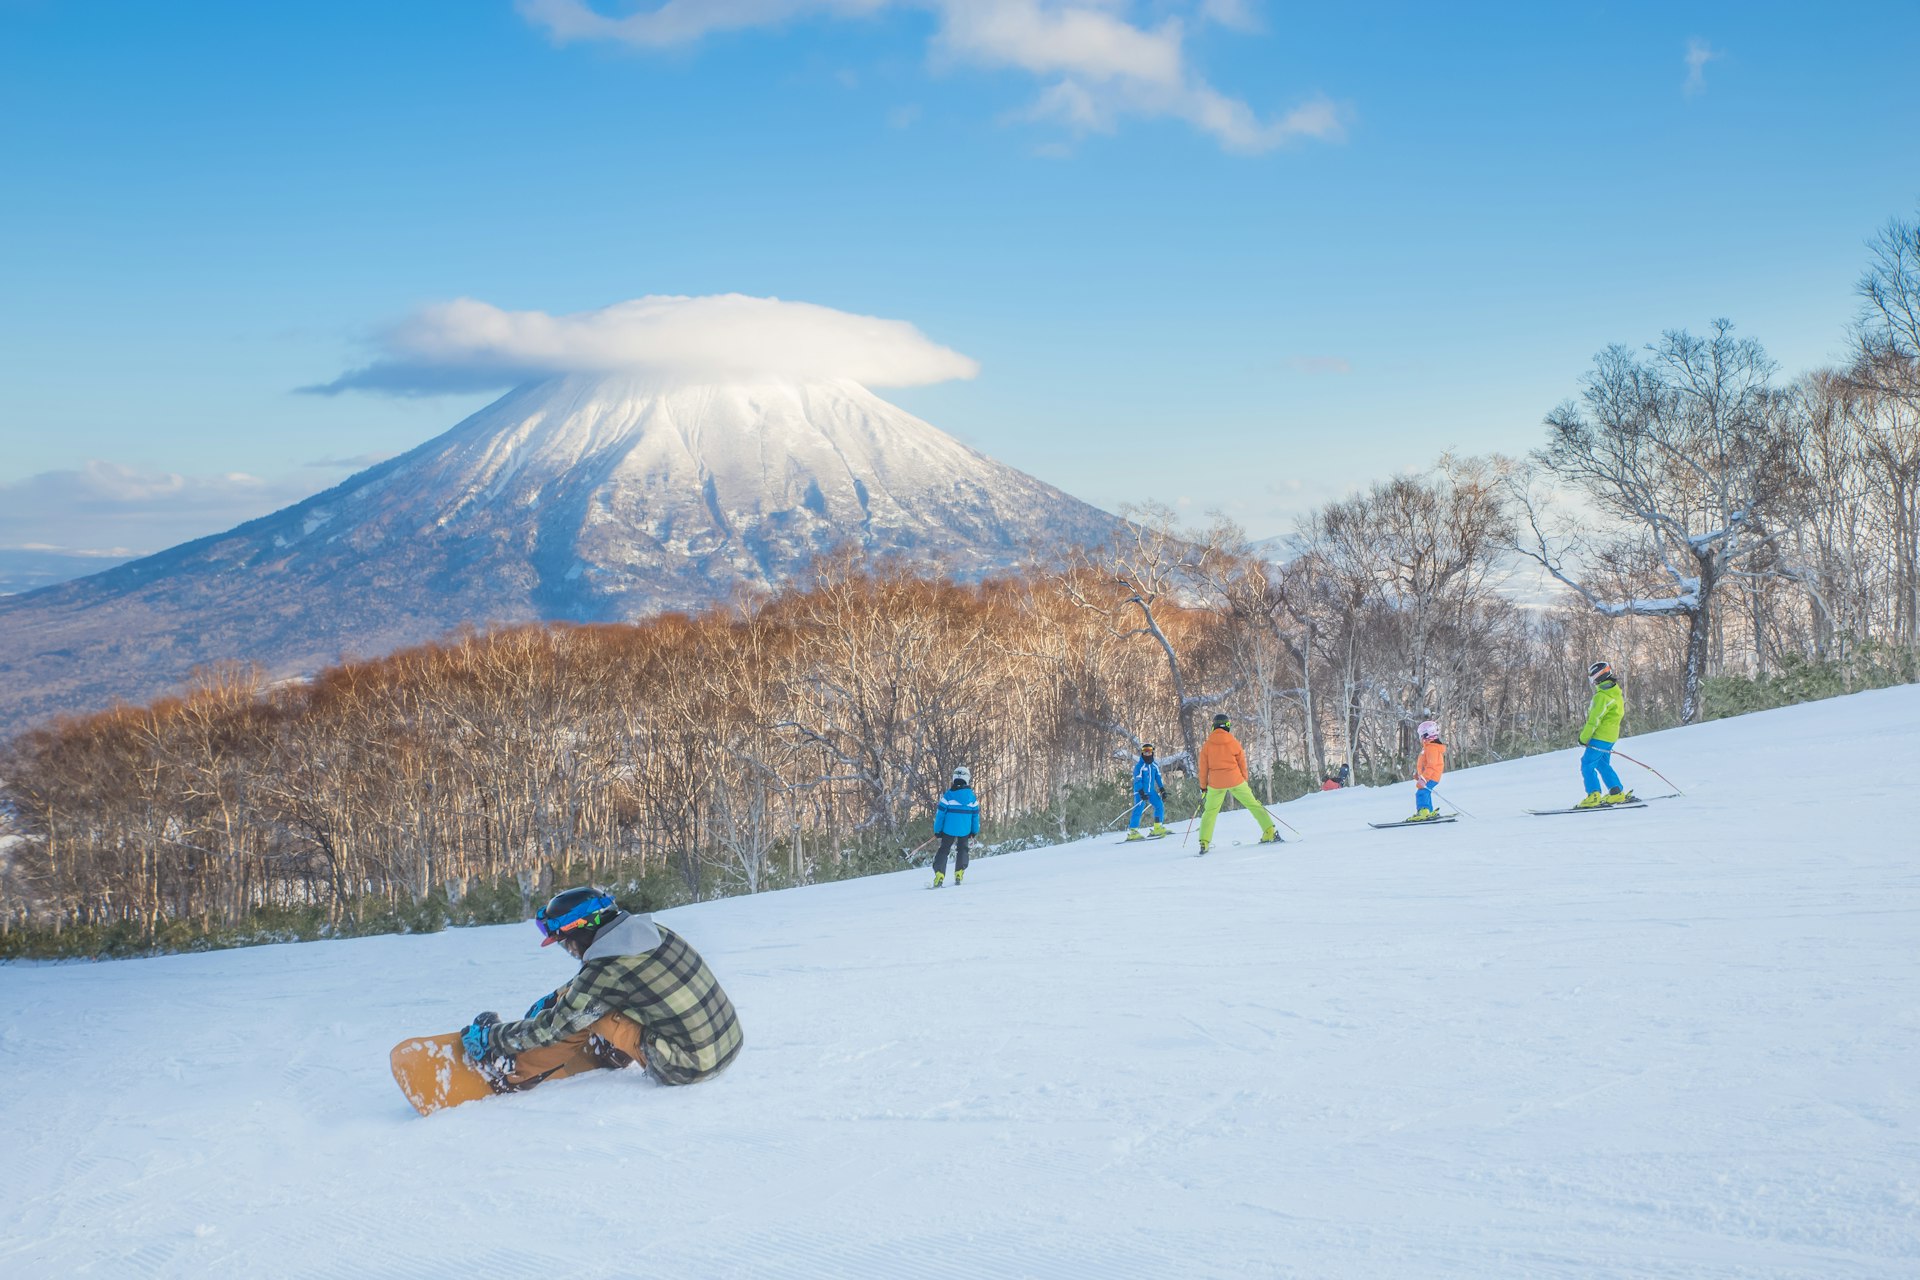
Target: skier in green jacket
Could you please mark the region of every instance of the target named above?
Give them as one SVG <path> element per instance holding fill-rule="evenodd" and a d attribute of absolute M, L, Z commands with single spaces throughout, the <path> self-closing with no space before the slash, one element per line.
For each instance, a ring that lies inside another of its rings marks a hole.
<path fill-rule="evenodd" d="M 1625 708 L 1623 692 L 1609 663 L 1597 660 L 1589 668 L 1589 678 L 1594 687 L 1588 715 L 1579 734 L 1579 741 L 1586 749 L 1581 760 L 1581 769 L 1588 793 L 1575 807 L 1586 808 L 1630 802 L 1634 799 L 1633 793 L 1624 789 L 1611 761 L 1611 754 L 1619 736 Z"/>

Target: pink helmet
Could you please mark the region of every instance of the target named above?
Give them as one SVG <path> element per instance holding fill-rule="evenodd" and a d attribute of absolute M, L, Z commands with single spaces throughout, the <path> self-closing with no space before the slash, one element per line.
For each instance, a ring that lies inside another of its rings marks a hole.
<path fill-rule="evenodd" d="M 1418 737 L 1423 741 L 1429 741 L 1438 739 L 1440 735 L 1440 728 L 1434 720 L 1425 720 L 1419 724 L 1417 731 Z"/>

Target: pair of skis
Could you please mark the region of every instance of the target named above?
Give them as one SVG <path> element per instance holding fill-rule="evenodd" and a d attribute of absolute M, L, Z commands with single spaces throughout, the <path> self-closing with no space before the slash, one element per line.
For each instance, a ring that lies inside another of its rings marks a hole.
<path fill-rule="evenodd" d="M 1277 835 L 1273 838 L 1258 840 L 1250 842 L 1242 840 L 1235 840 L 1230 842 L 1225 847 L 1235 848 L 1242 847 L 1249 844 L 1258 845 L 1287 843 L 1284 838 Z M 1204 857 L 1210 850 L 1211 846 L 1201 848 L 1196 852 L 1195 857 Z"/>
<path fill-rule="evenodd" d="M 1539 816 L 1565 814 L 1603 812 L 1609 810 L 1637 809 L 1647 807 L 1648 801 L 1680 798 L 1681 792 L 1670 792 L 1657 795 L 1633 798 L 1623 802 L 1609 803 L 1593 806 L 1570 806 L 1559 808 L 1526 810 L 1529 814 Z"/>
<path fill-rule="evenodd" d="M 1605 812 L 1611 810 L 1621 810 L 1645 808 L 1650 800 L 1676 798 L 1680 793 L 1675 792 L 1646 797 L 1637 797 L 1629 801 L 1593 806 L 1570 806 L 1546 809 L 1530 809 L 1525 811 L 1530 815 L 1541 816 Z M 1389 829 L 1403 827 L 1437 825 L 1456 821 L 1459 815 L 1450 814 L 1428 819 L 1411 819 L 1385 823 L 1368 823 L 1373 829 Z"/>
<path fill-rule="evenodd" d="M 1368 823 L 1373 829 L 1387 829 L 1403 827 L 1437 825 L 1457 821 L 1457 815 L 1447 814 L 1428 819 L 1408 819 L 1395 822 L 1379 823 Z"/>

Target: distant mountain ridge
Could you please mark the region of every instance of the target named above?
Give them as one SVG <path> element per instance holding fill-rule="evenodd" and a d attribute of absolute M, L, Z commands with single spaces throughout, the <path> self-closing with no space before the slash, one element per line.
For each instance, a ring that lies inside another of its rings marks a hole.
<path fill-rule="evenodd" d="M 93 710 L 115 699 L 146 700 L 173 688 L 197 665 L 233 658 L 258 663 L 275 677 L 310 672 L 347 656 L 374 656 L 460 627 L 541 620 L 607 621 L 705 605 L 798 578 L 816 556 L 845 544 L 941 565 L 967 579 L 1016 565 L 1039 543 L 1099 541 L 1118 520 L 971 448 L 849 381 L 712 384 L 574 375 L 521 386 L 434 439 L 302 502 L 229 530 L 74 581 L 0 599 L 0 738 L 52 712 Z"/>

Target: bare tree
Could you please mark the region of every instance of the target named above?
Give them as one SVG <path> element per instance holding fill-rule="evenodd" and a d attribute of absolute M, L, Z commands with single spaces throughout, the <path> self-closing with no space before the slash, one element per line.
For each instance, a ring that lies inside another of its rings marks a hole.
<path fill-rule="evenodd" d="M 1856 326 L 1856 339 L 1865 356 L 1888 355 L 1896 358 L 1891 368 L 1908 371 L 1920 357 L 1920 216 L 1910 220 L 1894 218 L 1869 243 L 1871 262 L 1856 287 L 1863 304 Z M 1903 377 L 1894 387 L 1905 394 L 1913 385 Z"/>
<path fill-rule="evenodd" d="M 1858 356 L 1846 379 L 1858 393 L 1848 403 L 1868 461 L 1885 487 L 1896 563 L 1896 635 L 1903 644 L 1920 644 L 1920 218 L 1891 220 L 1869 244 L 1871 260 L 1856 289 L 1863 303 L 1853 331 Z"/>
<path fill-rule="evenodd" d="M 1735 575 L 1779 573 L 1782 569 L 1776 517 L 1791 502 L 1797 483 L 1784 396 L 1770 382 L 1776 366 L 1756 340 L 1734 338 L 1731 321 L 1717 320 L 1706 338 L 1671 330 L 1641 356 L 1618 344 L 1597 356 L 1578 401 L 1565 403 L 1548 415 L 1549 443 L 1534 456 L 1548 473 L 1571 486 L 1627 530 L 1598 549 L 1615 563 L 1648 565 L 1664 579 L 1665 593 L 1624 598 L 1597 588 L 1594 578 L 1568 564 L 1580 542 L 1554 538 L 1543 523 L 1541 498 L 1530 485 L 1516 484 L 1529 536 L 1513 544 L 1603 614 L 1682 617 L 1688 624 L 1682 721 L 1698 717 L 1700 684 L 1707 673 L 1717 593 Z"/>
<path fill-rule="evenodd" d="M 1166 604 L 1177 604 L 1178 593 L 1189 585 L 1201 556 L 1173 511 L 1161 504 L 1123 507 L 1127 520 L 1106 548 L 1077 552 L 1058 581 L 1077 605 L 1105 614 L 1115 636 L 1151 638 L 1162 652 L 1172 686 L 1183 749 L 1180 755 L 1161 760 L 1163 768 L 1192 769 L 1198 757 L 1199 741 L 1195 718 L 1205 709 L 1225 702 L 1239 690 L 1237 685 L 1210 695 L 1201 692 L 1157 613 Z M 1129 628 L 1121 619 L 1138 611 L 1139 625 Z M 1105 589 L 1096 594 L 1088 589 L 1095 582 Z"/>

